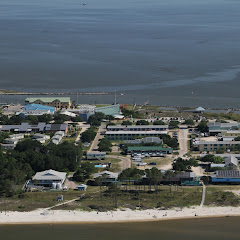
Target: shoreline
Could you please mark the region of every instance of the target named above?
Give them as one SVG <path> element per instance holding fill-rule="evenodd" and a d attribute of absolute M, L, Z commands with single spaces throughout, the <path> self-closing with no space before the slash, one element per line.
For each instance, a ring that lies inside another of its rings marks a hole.
<path fill-rule="evenodd" d="M 30 95 L 35 96 L 59 96 L 78 95 L 112 95 L 115 93 L 111 92 L 86 92 L 70 93 L 39 93 L 23 92 L 4 92 L 0 91 L 0 95 L 22 96 L 26 95 L 26 96 Z"/>
<path fill-rule="evenodd" d="M 179 209 L 178 208 L 167 210 L 159 210 L 155 209 L 147 210 L 120 210 L 104 212 L 99 212 L 93 211 L 89 212 L 77 210 L 73 211 L 61 210 L 48 210 L 40 209 L 30 212 L 5 212 L 0 212 L 0 225 L 28 225 L 51 224 L 83 224 L 126 223 L 151 222 L 162 221 L 183 220 L 192 219 L 213 218 L 236 217 L 240 217 L 240 207 L 198 207 L 194 207 Z"/>

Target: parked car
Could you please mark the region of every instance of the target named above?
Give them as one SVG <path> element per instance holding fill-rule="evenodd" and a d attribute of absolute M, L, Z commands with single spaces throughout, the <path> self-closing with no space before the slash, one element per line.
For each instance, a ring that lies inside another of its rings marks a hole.
<path fill-rule="evenodd" d="M 157 163 L 156 162 L 153 162 L 149 163 L 149 165 L 157 165 Z"/>

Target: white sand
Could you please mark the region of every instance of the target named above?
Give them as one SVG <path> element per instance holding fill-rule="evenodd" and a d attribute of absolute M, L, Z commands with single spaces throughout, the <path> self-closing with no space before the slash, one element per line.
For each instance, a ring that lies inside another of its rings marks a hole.
<path fill-rule="evenodd" d="M 240 208 L 232 207 L 192 207 L 190 208 L 179 209 L 165 210 L 137 210 L 133 211 L 128 209 L 121 211 L 121 210 L 110 212 L 100 212 L 70 211 L 58 210 L 54 211 L 50 210 L 49 211 L 43 210 L 37 210 L 30 212 L 6 212 L 8 213 L 2 212 L 0 214 L 0 224 L 18 224 L 51 223 L 70 223 L 103 222 L 114 222 L 141 221 L 158 220 L 181 219 L 187 218 L 206 217 L 236 216 L 240 216 Z"/>

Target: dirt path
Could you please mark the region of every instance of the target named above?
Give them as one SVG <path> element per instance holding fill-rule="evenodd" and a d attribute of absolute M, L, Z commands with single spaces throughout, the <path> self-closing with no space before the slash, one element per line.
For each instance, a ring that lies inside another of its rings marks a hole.
<path fill-rule="evenodd" d="M 129 168 L 131 168 L 131 160 L 129 155 L 125 157 L 124 156 L 112 155 L 107 155 L 107 157 L 112 158 L 118 159 L 122 160 L 121 167 L 122 170 Z"/>
<path fill-rule="evenodd" d="M 183 157 L 188 151 L 188 129 L 180 129 L 179 131 L 179 135 L 178 139 L 179 143 L 179 157 Z"/>
<path fill-rule="evenodd" d="M 203 182 L 203 189 L 202 196 L 202 200 L 200 206 L 201 207 L 203 207 L 205 202 L 206 192 L 206 187 Z"/>

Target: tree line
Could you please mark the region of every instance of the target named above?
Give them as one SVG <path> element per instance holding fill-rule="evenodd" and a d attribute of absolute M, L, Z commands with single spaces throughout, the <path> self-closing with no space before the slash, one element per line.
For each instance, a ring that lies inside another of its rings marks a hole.
<path fill-rule="evenodd" d="M 82 145 L 76 146 L 72 143 L 66 142 L 56 145 L 51 143 L 45 146 L 38 142 L 30 139 L 26 139 L 18 143 L 14 150 L 4 152 L 1 148 L 0 151 L 0 195 L 4 193 L 9 195 L 14 193 L 14 186 L 21 184 L 23 184 L 26 180 L 31 178 L 36 172 L 43 171 L 47 169 L 53 169 L 57 171 L 63 171 L 67 172 L 76 170 L 82 158 Z"/>

